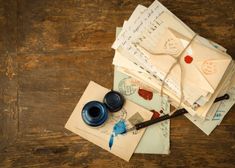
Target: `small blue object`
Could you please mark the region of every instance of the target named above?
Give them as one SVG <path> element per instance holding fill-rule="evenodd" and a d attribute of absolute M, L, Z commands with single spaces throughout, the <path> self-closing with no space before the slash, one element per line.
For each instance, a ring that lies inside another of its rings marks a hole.
<path fill-rule="evenodd" d="M 123 106 L 125 101 L 124 97 L 118 92 L 111 90 L 113 91 L 108 92 L 105 96 L 103 101 L 106 106 L 110 112 L 116 112 L 120 110 Z"/>
<path fill-rule="evenodd" d="M 113 145 L 114 138 L 114 134 L 112 133 L 109 141 L 109 145 L 110 151 Z"/>
<path fill-rule="evenodd" d="M 119 133 L 120 134 L 126 133 L 126 124 L 124 120 L 121 120 L 119 121 L 114 125 L 112 134 L 111 135 L 109 142 L 109 145 L 110 151 L 113 145 L 115 135 L 116 137 Z"/>
<path fill-rule="evenodd" d="M 91 101 L 86 104 L 85 105 L 82 110 L 82 118 L 83 120 L 87 125 L 95 127 L 98 126 L 102 125 L 107 119 L 108 117 L 108 111 L 106 107 L 103 103 L 96 101 Z"/>
<path fill-rule="evenodd" d="M 124 120 L 121 120 L 115 124 L 113 130 L 113 132 L 116 134 L 114 135 L 122 134 L 126 132 L 126 125 Z"/>

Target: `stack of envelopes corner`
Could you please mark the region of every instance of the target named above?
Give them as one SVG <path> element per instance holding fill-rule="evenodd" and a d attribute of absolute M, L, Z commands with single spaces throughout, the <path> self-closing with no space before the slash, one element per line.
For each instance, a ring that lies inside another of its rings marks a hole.
<path fill-rule="evenodd" d="M 113 64 L 119 67 L 119 71 L 141 81 L 155 90 L 161 92 L 169 98 L 171 104 L 176 107 L 184 108 L 192 115 L 204 119 L 214 115 L 216 111 L 212 106 L 215 98 L 224 94 L 227 89 L 234 72 L 234 64 L 231 57 L 226 53 L 226 49 L 215 43 L 202 37 L 192 30 L 167 9 L 159 2 L 155 1 L 147 8 L 140 5 L 135 9 L 128 21 L 125 21 L 122 29 L 112 47 L 116 50 Z M 163 81 L 165 83 L 162 88 Z"/>

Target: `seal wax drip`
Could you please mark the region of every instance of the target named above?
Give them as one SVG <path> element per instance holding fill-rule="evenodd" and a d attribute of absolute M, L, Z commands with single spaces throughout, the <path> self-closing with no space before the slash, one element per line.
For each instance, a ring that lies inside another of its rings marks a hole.
<path fill-rule="evenodd" d="M 153 112 L 153 114 L 151 118 L 151 119 L 155 119 L 160 117 L 160 113 L 154 110 L 151 110 L 149 111 Z"/>
<path fill-rule="evenodd" d="M 153 93 L 150 91 L 143 89 L 139 88 L 138 92 L 139 96 L 140 96 L 146 100 L 152 100 L 153 96 Z"/>
<path fill-rule="evenodd" d="M 184 61 L 188 64 L 189 64 L 193 61 L 193 57 L 189 55 L 188 55 L 184 57 Z"/>

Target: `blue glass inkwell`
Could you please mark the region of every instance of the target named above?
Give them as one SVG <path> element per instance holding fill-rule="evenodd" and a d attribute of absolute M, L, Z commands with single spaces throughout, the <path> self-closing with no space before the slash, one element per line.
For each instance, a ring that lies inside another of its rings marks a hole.
<path fill-rule="evenodd" d="M 102 125 L 108 118 L 108 112 L 116 112 L 120 110 L 123 106 L 125 101 L 123 96 L 118 92 L 114 91 L 110 91 L 104 96 L 103 103 L 98 101 L 91 101 L 85 104 L 82 110 L 82 118 L 85 123 L 90 126 L 96 127 Z"/>

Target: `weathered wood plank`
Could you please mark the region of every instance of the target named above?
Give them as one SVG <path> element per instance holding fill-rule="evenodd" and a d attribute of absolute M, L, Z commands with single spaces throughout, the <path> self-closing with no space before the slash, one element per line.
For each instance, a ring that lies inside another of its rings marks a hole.
<path fill-rule="evenodd" d="M 104 1 L 97 1 L 95 4 L 91 1 L 60 1 L 60 4 L 55 1 L 39 1 L 33 3 L 29 1 L 22 1 L 19 4 L 19 52 L 35 52 L 75 50 L 109 49 L 112 43 L 115 35 L 114 31 L 116 26 L 122 26 L 124 20 L 128 18 L 138 3 L 148 6 L 151 2 L 149 1 L 144 2 L 140 1 Z M 215 0 L 211 1 L 192 1 L 178 0 L 173 3 L 170 1 L 162 0 L 161 2 L 169 8 L 174 13 L 194 30 L 204 36 L 218 42 L 227 48 L 233 56 L 235 52 L 232 45 L 235 41 L 235 29 L 232 23 L 234 20 L 234 0 L 224 1 Z"/>
<path fill-rule="evenodd" d="M 225 140 L 221 138 L 220 139 L 212 140 L 217 137 L 209 137 L 201 133 L 196 127 L 191 128 L 191 123 L 185 118 L 181 117 L 171 121 L 173 126 L 180 122 L 181 123 L 181 129 L 178 127 L 172 130 L 173 133 L 171 137 L 172 142 L 170 155 L 150 155 L 134 154 L 130 162 L 128 163 L 118 158 L 96 146 L 82 139 L 75 135 L 63 133 L 46 132 L 39 134 L 34 134 L 32 133 L 28 134 L 22 139 L 18 141 L 13 145 L 9 147 L 3 155 L 5 158 L 2 163 L 8 167 L 23 167 L 21 166 L 31 167 L 35 166 L 42 167 L 54 167 L 58 166 L 63 167 L 70 167 L 74 166 L 87 167 L 177 167 L 186 165 L 189 167 L 232 167 L 234 164 L 234 152 L 225 152 L 234 149 L 234 139 Z M 218 137 L 229 135 L 231 133 L 224 127 L 222 126 L 218 128 L 219 132 Z M 190 135 L 185 133 L 190 130 Z M 42 162 L 38 161 L 39 157 Z M 234 126 L 230 128 L 234 130 Z"/>
<path fill-rule="evenodd" d="M 28 0 L 14 1 L 6 1 L 0 0 L 0 142 L 1 148 L 4 144 L 4 149 L 0 150 L 0 167 L 136 167 L 235 167 L 235 161 L 235 136 L 234 132 L 235 126 L 235 106 L 230 112 L 219 127 L 208 137 L 183 116 L 171 121 L 171 155 L 150 155 L 134 154 L 131 161 L 127 163 L 85 140 L 64 129 L 64 125 L 90 80 L 93 80 L 108 88 L 112 88 L 113 75 L 112 58 L 114 53 L 110 47 L 115 38 L 115 26 L 121 26 L 124 20 L 128 18 L 138 3 L 149 5 L 153 1 L 129 0 L 106 0 L 88 1 L 78 0 L 64 1 L 45 0 L 37 1 Z M 235 42 L 235 1 L 231 0 L 224 1 L 214 0 L 205 1 L 181 0 L 172 1 L 162 0 L 160 1 L 194 30 L 200 34 L 223 45 L 234 58 L 235 52 L 234 46 Z M 17 141 L 11 144 L 9 140 L 18 135 Z"/>
<path fill-rule="evenodd" d="M 17 19 L 16 15 L 17 3 L 14 1 L 0 1 L 0 128 L 1 126 L 0 133 L 0 150 L 6 147 L 10 143 L 14 141 L 17 136 L 18 128 L 18 103 L 17 98 L 18 94 L 17 75 L 17 62 L 15 62 L 16 52 L 16 42 L 17 36 L 16 31 Z"/>
<path fill-rule="evenodd" d="M 113 75 L 113 69 L 111 64 L 112 52 L 100 51 L 93 52 L 91 53 L 86 51 L 84 52 L 76 52 L 76 54 L 58 55 L 30 55 L 24 56 L 20 55 L 18 56 L 19 72 L 19 87 L 20 91 L 18 96 L 20 109 L 20 132 L 25 135 L 29 132 L 58 131 L 63 130 L 64 125 L 74 107 L 90 80 L 98 81 L 98 82 L 107 87 L 111 88 Z M 99 80 L 102 79 L 102 82 Z"/>

